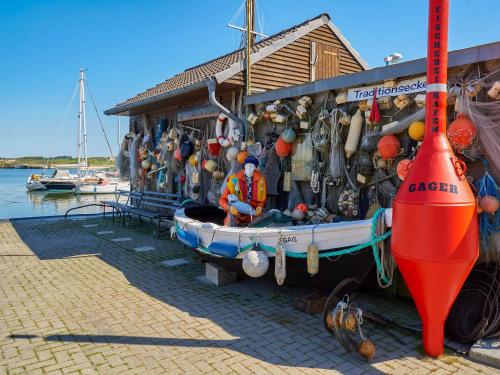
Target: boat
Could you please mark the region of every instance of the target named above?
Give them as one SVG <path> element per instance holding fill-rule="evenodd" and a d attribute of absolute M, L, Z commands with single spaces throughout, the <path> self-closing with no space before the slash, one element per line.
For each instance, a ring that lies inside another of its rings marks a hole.
<path fill-rule="evenodd" d="M 70 173 L 68 170 L 55 170 L 50 176 L 46 176 L 38 174 L 33 174 L 29 177 L 27 182 L 26 187 L 28 191 L 43 190 L 48 190 L 65 191 L 69 192 L 73 190 L 77 185 L 78 181 L 78 176 Z"/>
<path fill-rule="evenodd" d="M 249 250 L 256 249 L 263 251 L 269 260 L 268 276 L 275 276 L 274 260 L 278 243 L 286 253 L 286 281 L 291 284 L 297 284 L 329 290 L 344 282 L 354 281 L 354 287 L 358 288 L 376 264 L 375 251 L 370 251 L 370 246 L 374 241 L 372 230 L 377 220 L 384 220 L 385 226 L 390 227 L 392 222 L 392 209 L 381 210 L 374 219 L 347 221 L 334 223 L 291 226 L 291 218 L 284 215 L 278 210 L 272 210 L 265 214 L 263 218 L 253 222 L 247 227 L 227 227 L 222 225 L 226 213 L 217 207 L 205 205 L 201 206 L 194 205 L 177 210 L 174 216 L 174 236 L 203 259 L 243 275 L 242 261 Z M 319 272 L 313 276 L 309 274 L 307 265 L 308 247 L 313 243 L 317 246 L 319 253 Z M 385 232 L 378 237 L 379 241 L 386 238 L 391 232 Z"/>
<path fill-rule="evenodd" d="M 85 69 L 80 69 L 80 78 L 78 83 L 79 91 L 78 133 L 77 152 L 77 174 L 72 174 L 67 170 L 55 170 L 51 176 L 47 176 L 36 174 L 32 174 L 28 179 L 26 185 L 27 191 L 47 190 L 57 192 L 74 192 L 80 194 L 114 193 L 118 190 L 129 190 L 129 185 L 128 181 L 121 181 L 115 178 L 108 179 L 106 175 L 100 175 L 99 173 L 89 174 L 89 170 L 87 152 L 87 132 L 85 102 L 85 87 L 87 83 L 85 76 Z M 113 158 L 112 152 L 110 147 L 111 158 Z M 82 176 L 82 170 L 86 171 Z M 107 137 L 104 131 L 104 136 Z"/>
<path fill-rule="evenodd" d="M 130 191 L 130 183 L 127 181 L 122 181 L 118 179 L 112 179 L 102 178 L 96 183 L 81 184 L 77 186 L 72 191 L 77 194 L 114 194 L 120 191 Z"/>

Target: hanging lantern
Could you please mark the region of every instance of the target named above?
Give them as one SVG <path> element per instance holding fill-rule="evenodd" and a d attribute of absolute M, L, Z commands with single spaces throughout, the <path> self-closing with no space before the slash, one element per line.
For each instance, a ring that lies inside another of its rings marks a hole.
<path fill-rule="evenodd" d="M 206 169 L 209 173 L 213 173 L 217 167 L 217 163 L 215 161 L 211 160 L 207 160 L 205 164 L 205 171 Z"/>
<path fill-rule="evenodd" d="M 479 200 L 479 205 L 483 212 L 494 215 L 497 210 L 498 210 L 499 206 L 499 202 L 497 198 L 493 196 L 484 196 Z"/>
<path fill-rule="evenodd" d="M 240 151 L 237 156 L 237 160 L 239 164 L 243 165 L 246 159 L 249 155 L 250 154 L 246 151 Z"/>
<path fill-rule="evenodd" d="M 196 167 L 198 163 L 198 160 L 195 154 L 192 154 L 189 158 L 188 160 L 191 166 Z"/>
<path fill-rule="evenodd" d="M 379 141 L 377 148 L 382 159 L 385 160 L 390 160 L 396 157 L 399 153 L 400 147 L 400 143 L 397 137 L 393 135 L 384 135 Z"/>
<path fill-rule="evenodd" d="M 397 166 L 397 173 L 398 177 L 402 180 L 404 180 L 411 167 L 412 162 L 413 161 L 408 159 L 404 159 L 400 161 Z"/>
<path fill-rule="evenodd" d="M 477 133 L 477 130 L 473 122 L 464 115 L 460 113 L 457 118 L 450 124 L 447 131 L 447 135 L 450 142 L 453 148 L 460 151 L 466 149 L 471 146 L 475 137 Z"/>
<path fill-rule="evenodd" d="M 424 122 L 418 121 L 416 121 L 412 123 L 408 129 L 408 133 L 411 139 L 415 141 L 420 141 L 423 139 L 425 130 L 425 126 Z"/>
<path fill-rule="evenodd" d="M 279 137 L 275 145 L 276 154 L 280 157 L 283 158 L 289 155 L 290 151 L 291 153 L 292 144 L 287 143 L 281 138 L 283 137 Z"/>
<path fill-rule="evenodd" d="M 227 150 L 226 157 L 229 161 L 235 160 L 236 159 L 239 152 L 239 151 L 237 147 L 232 146 Z"/>
<path fill-rule="evenodd" d="M 174 152 L 174 159 L 180 161 L 182 160 L 181 153 L 180 149 L 178 147 Z"/>
<path fill-rule="evenodd" d="M 290 144 L 294 143 L 296 139 L 296 135 L 295 131 L 291 128 L 286 128 L 281 135 L 282 138 L 285 143 Z"/>

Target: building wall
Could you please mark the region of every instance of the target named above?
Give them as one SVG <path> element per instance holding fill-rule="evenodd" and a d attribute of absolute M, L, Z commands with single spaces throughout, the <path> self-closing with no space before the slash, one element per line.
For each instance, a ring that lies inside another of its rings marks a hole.
<path fill-rule="evenodd" d="M 312 43 L 324 44 L 332 46 L 338 51 L 337 70 L 332 72 L 331 76 L 347 74 L 364 70 L 354 57 L 327 25 L 323 25 L 287 46 L 280 49 L 269 56 L 252 65 L 252 88 L 256 91 L 271 90 L 310 82 L 313 76 L 312 71 Z M 243 73 L 240 73 L 226 82 L 230 83 L 243 84 Z"/>

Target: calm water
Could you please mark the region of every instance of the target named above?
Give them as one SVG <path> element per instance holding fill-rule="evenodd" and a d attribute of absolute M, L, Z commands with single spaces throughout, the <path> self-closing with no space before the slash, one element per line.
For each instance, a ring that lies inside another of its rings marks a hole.
<path fill-rule="evenodd" d="M 63 215 L 69 208 L 90 203 L 97 203 L 103 200 L 116 198 L 113 194 L 87 195 L 78 196 L 72 193 L 50 193 L 46 191 L 35 192 L 27 192 L 25 186 L 27 180 L 30 175 L 34 173 L 41 174 L 51 174 L 52 170 L 18 169 L 0 169 L 0 219 L 40 216 Z M 76 211 L 79 213 L 98 213 L 102 212 L 102 208 L 96 207 L 92 207 Z M 76 172 L 70 170 L 71 174 Z"/>

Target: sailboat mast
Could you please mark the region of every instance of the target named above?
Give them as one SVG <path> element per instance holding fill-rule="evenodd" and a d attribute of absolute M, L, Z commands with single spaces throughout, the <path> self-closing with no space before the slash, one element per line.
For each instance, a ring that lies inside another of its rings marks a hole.
<path fill-rule="evenodd" d="M 82 138 L 83 126 L 84 116 L 83 112 L 84 94 L 83 92 L 84 88 L 84 69 L 80 69 L 79 92 L 79 109 L 78 116 L 79 124 L 78 122 L 77 145 L 77 172 L 78 178 L 80 178 L 81 154 Z"/>
<path fill-rule="evenodd" d="M 85 97 L 85 73 L 83 69 L 82 68 L 81 77 L 81 81 L 80 86 L 81 84 L 82 112 L 82 120 L 83 142 L 83 148 L 84 164 L 86 168 L 85 173 L 86 176 L 88 173 L 88 169 L 87 146 L 87 131 L 86 120 Z"/>

